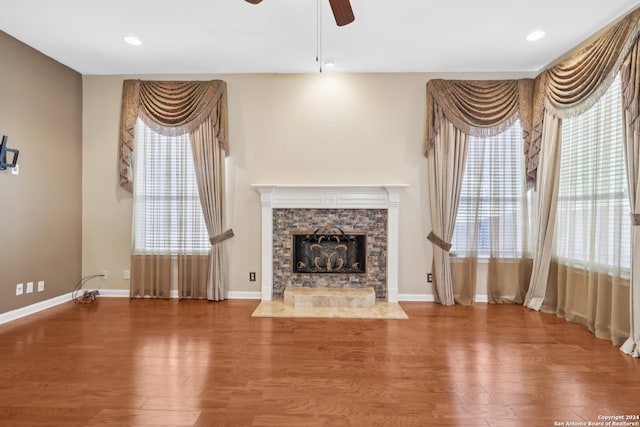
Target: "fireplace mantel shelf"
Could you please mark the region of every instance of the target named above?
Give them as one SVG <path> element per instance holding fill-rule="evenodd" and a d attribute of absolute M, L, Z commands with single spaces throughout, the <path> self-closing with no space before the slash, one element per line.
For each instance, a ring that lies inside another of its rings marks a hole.
<path fill-rule="evenodd" d="M 312 185 L 308 184 L 294 185 L 272 184 L 254 184 L 253 186 L 260 193 L 262 205 L 277 208 L 367 208 L 373 209 L 378 208 L 386 209 L 390 205 L 397 205 L 399 201 L 399 191 L 409 186 L 405 184 L 351 185 L 346 184 L 328 185 Z"/>
<path fill-rule="evenodd" d="M 280 208 L 304 209 L 311 208 L 342 209 L 386 209 L 388 213 L 387 222 L 388 243 L 387 248 L 387 302 L 398 302 L 398 265 L 399 233 L 399 213 L 400 191 L 409 186 L 405 184 L 379 184 L 371 185 L 349 184 L 333 184 L 323 185 L 301 184 L 290 185 L 284 184 L 254 184 L 252 185 L 260 194 L 262 213 L 262 261 L 261 278 L 262 282 L 261 293 L 262 301 L 271 301 L 273 292 L 273 208 Z"/>

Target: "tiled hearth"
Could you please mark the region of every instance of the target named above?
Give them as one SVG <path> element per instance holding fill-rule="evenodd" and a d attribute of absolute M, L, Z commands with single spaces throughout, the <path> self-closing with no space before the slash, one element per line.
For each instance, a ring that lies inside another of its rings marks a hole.
<path fill-rule="evenodd" d="M 274 298 L 282 298 L 285 287 L 354 288 L 370 287 L 375 289 L 376 297 L 391 302 L 398 302 L 398 231 L 400 191 L 407 185 L 332 185 L 328 186 L 308 185 L 268 185 L 258 184 L 253 186 L 260 192 L 262 209 L 262 246 L 261 295 L 262 301 L 270 301 Z M 291 263 L 291 233 L 298 231 L 306 232 L 328 225 L 347 228 L 349 232 L 367 232 L 367 272 L 363 274 L 303 274 L 293 273 Z"/>

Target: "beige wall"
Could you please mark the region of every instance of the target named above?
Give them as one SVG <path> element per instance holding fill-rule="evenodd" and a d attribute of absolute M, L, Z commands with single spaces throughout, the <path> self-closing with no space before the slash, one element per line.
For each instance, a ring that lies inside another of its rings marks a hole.
<path fill-rule="evenodd" d="M 0 31 L 0 134 L 9 136 L 9 147 L 20 150 L 19 158 L 20 174 L 14 177 L 9 170 L 0 171 L 0 314 L 70 292 L 81 275 L 81 219 L 82 83 L 80 74 L 41 54 Z M 45 292 L 15 296 L 16 284 L 32 282 L 36 288 L 39 280 L 45 280 Z"/>
<path fill-rule="evenodd" d="M 309 75 L 137 76 L 83 76 L 84 109 L 83 194 L 83 274 L 109 270 L 109 276 L 103 288 L 128 290 L 128 283 L 123 277 L 123 271 L 129 267 L 131 216 L 131 196 L 117 186 L 117 148 L 122 80 L 126 78 L 161 79 L 222 79 L 228 83 L 230 154 L 227 160 L 228 188 L 228 221 L 237 235 L 227 243 L 229 250 L 231 291 L 260 292 L 260 210 L 259 195 L 250 185 L 259 183 L 298 184 L 370 184 L 381 183 L 410 184 L 402 193 L 400 212 L 400 263 L 399 294 L 431 295 L 431 287 L 426 282 L 427 273 L 431 268 L 432 248 L 426 237 L 430 229 L 426 180 L 426 161 L 422 154 L 422 146 L 425 100 L 425 85 L 430 76 L 423 74 L 324 74 Z M 251 270 L 258 275 L 256 282 L 248 282 Z"/>

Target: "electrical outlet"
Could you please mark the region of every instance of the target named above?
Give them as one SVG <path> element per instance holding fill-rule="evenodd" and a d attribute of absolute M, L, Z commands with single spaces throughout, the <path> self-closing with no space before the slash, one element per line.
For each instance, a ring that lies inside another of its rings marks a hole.
<path fill-rule="evenodd" d="M 22 295 L 23 293 L 23 283 L 20 283 L 16 285 L 16 296 Z"/>
<path fill-rule="evenodd" d="M 124 279 L 126 280 L 130 280 L 130 270 L 124 270 Z"/>
<path fill-rule="evenodd" d="M 43 292 L 45 287 L 45 282 L 43 281 L 38 281 L 37 287 L 37 291 L 39 292 Z"/>
<path fill-rule="evenodd" d="M 433 282 L 433 278 L 432 273 L 428 273 L 427 276 L 427 281 L 428 283 L 432 283 Z"/>
<path fill-rule="evenodd" d="M 103 280 L 107 280 L 107 272 L 108 271 L 104 270 L 100 273 L 102 277 L 101 279 Z"/>
<path fill-rule="evenodd" d="M 256 280 L 256 273 L 254 272 L 250 272 L 249 275 L 249 279 L 251 282 L 255 282 Z"/>
<path fill-rule="evenodd" d="M 33 293 L 34 287 L 34 282 L 27 282 L 26 287 L 26 293 Z"/>
<path fill-rule="evenodd" d="M 15 164 L 17 165 L 11 169 L 12 176 L 13 175 L 19 175 L 19 164 Z"/>

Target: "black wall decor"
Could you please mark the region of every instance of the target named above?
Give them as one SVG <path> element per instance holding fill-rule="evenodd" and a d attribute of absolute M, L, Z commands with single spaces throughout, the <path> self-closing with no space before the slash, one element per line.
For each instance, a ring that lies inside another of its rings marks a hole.
<path fill-rule="evenodd" d="M 8 136 L 3 135 L 2 139 L 0 143 L 0 170 L 4 170 L 8 168 L 12 168 L 16 166 L 19 154 L 19 150 L 13 149 L 8 148 L 7 144 Z M 12 154 L 11 160 L 8 160 L 8 153 Z"/>

